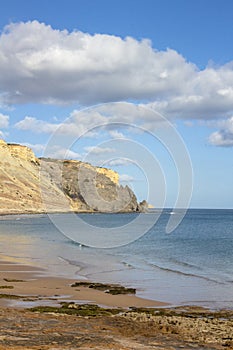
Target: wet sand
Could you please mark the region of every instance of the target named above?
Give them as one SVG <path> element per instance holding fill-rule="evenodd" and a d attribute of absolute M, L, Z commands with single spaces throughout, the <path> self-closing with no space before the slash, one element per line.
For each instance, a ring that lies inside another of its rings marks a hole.
<path fill-rule="evenodd" d="M 60 278 L 46 275 L 46 271 L 37 267 L 17 264 L 5 261 L 0 263 L 0 295 L 3 295 L 0 299 L 0 306 L 4 307 L 27 307 L 27 303 L 26 299 L 30 299 L 29 307 L 33 306 L 33 297 L 36 305 L 40 301 L 41 305 L 46 304 L 57 304 L 64 301 L 74 301 L 80 303 L 92 303 L 108 307 L 117 307 L 128 308 L 133 306 L 138 307 L 155 307 L 168 305 L 166 303 L 140 298 L 134 295 L 114 295 L 108 294 L 103 291 L 88 288 L 80 286 L 75 288 L 70 286 L 77 280 L 72 279 Z M 4 298 L 3 294 L 22 296 L 22 298 L 13 299 Z"/>

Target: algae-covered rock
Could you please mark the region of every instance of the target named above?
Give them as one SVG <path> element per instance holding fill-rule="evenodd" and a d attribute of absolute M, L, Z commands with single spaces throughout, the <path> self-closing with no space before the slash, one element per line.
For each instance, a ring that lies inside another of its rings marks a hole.
<path fill-rule="evenodd" d="M 86 316 L 91 317 L 102 316 L 106 316 L 119 314 L 122 310 L 118 309 L 113 309 L 103 308 L 97 305 L 93 304 L 77 304 L 73 302 L 62 302 L 60 307 L 46 306 L 40 306 L 29 309 L 33 312 L 48 313 L 54 313 L 72 315 L 80 316 L 84 317 Z"/>
<path fill-rule="evenodd" d="M 80 281 L 82 282 L 76 282 L 71 285 L 71 287 L 85 287 L 98 290 L 103 291 L 106 293 L 114 295 L 125 294 L 136 294 L 136 289 L 134 288 L 129 288 L 122 286 L 113 284 L 95 283 L 90 282 L 86 282 Z"/>

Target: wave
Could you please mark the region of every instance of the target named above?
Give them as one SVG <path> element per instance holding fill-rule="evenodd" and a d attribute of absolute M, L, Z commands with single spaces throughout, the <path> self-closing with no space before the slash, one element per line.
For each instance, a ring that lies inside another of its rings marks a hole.
<path fill-rule="evenodd" d="M 90 278 L 91 280 L 94 276 L 98 276 L 111 273 L 120 272 L 124 272 L 125 270 L 124 268 L 120 269 L 122 268 L 118 268 L 114 269 L 100 270 L 90 272 L 85 275 L 86 278 Z M 116 280 L 115 283 L 119 283 L 119 280 Z"/>
<path fill-rule="evenodd" d="M 199 266 L 192 264 L 182 261 L 175 259 L 171 259 L 171 263 L 172 262 L 178 265 L 190 268 L 193 268 L 197 270 L 201 270 L 203 269 Z"/>
<path fill-rule="evenodd" d="M 80 269 L 78 270 L 81 271 L 85 269 L 86 268 L 88 268 L 92 266 L 88 264 L 86 264 L 84 263 L 76 260 L 72 260 L 65 258 L 61 256 L 59 256 L 59 260 L 60 259 L 64 261 L 70 265 L 75 266 L 76 266 Z"/>
<path fill-rule="evenodd" d="M 74 241 L 70 239 L 68 240 L 66 240 L 65 243 L 67 244 L 76 246 L 80 248 L 90 248 L 90 247 L 84 244 Z"/>
<path fill-rule="evenodd" d="M 123 261 L 121 261 L 121 265 L 122 264 L 127 267 L 131 269 L 136 269 L 136 267 L 130 263 Z"/>
<path fill-rule="evenodd" d="M 217 284 L 225 284 L 224 282 L 220 282 L 219 280 L 211 278 L 198 274 L 197 274 L 190 272 L 186 272 L 176 269 L 168 267 L 158 265 L 154 263 L 145 262 L 147 265 L 153 267 L 153 268 L 168 272 L 177 274 L 189 277 L 192 277 L 201 279 L 205 280 L 209 282 L 213 282 Z"/>
<path fill-rule="evenodd" d="M 87 274 L 86 276 L 89 277 L 93 277 L 95 275 L 107 274 L 117 272 L 122 272 L 126 271 L 126 267 L 127 268 L 130 270 L 134 270 L 132 269 L 138 270 L 138 267 L 135 266 L 130 263 L 129 263 L 125 261 L 121 261 L 120 264 L 124 266 L 122 268 L 118 267 L 110 269 L 104 269 L 96 271 L 93 271 Z"/>

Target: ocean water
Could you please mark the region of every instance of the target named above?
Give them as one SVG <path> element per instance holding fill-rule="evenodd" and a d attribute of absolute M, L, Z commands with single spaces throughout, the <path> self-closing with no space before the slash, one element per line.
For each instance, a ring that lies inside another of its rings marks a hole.
<path fill-rule="evenodd" d="M 104 282 L 113 282 L 135 287 L 139 296 L 167 302 L 173 305 L 200 305 L 215 308 L 233 308 L 233 210 L 204 210 L 190 209 L 179 226 L 170 234 L 166 234 L 166 225 L 171 215 L 175 215 L 170 209 L 165 209 L 150 230 L 137 239 L 139 230 L 146 226 L 154 214 L 140 214 L 141 219 L 137 223 L 137 229 L 133 232 L 135 225 L 129 225 L 137 219 L 139 214 L 83 214 L 78 216 L 79 220 L 85 223 L 80 234 L 80 241 L 83 243 L 90 233 L 88 227 L 94 228 L 97 238 L 97 242 L 106 237 L 107 232 L 111 235 L 119 235 L 123 227 L 127 228 L 126 233 L 127 237 L 132 236 L 132 242 L 121 246 L 110 248 L 101 248 L 89 247 L 79 242 L 80 221 L 74 223 L 71 214 L 57 214 L 56 218 L 62 222 L 67 231 L 72 230 L 78 233 L 74 242 L 56 228 L 47 215 L 36 215 L 2 216 L 0 220 L 0 260 L 11 258 L 12 261 L 46 268 L 48 274 L 53 275 Z"/>

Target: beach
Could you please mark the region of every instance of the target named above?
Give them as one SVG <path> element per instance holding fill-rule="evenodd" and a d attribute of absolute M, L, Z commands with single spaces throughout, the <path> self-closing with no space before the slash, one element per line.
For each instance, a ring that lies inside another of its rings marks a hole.
<path fill-rule="evenodd" d="M 59 305 L 59 303 L 67 301 L 75 301 L 81 303 L 95 303 L 106 307 L 123 308 L 127 308 L 131 306 L 140 307 L 155 307 L 168 305 L 166 303 L 140 298 L 134 295 L 112 295 L 93 288 L 87 288 L 82 286 L 72 287 L 76 280 L 74 279 L 60 278 L 56 276 L 48 276 L 48 272 L 44 269 L 32 266 L 17 264 L 10 261 L 0 262 L 0 270 L 1 274 L 0 285 L 0 305 L 3 307 L 12 307 L 23 308 L 32 307 L 36 305 Z M 15 295 L 17 297 L 7 298 L 8 295 Z M 6 293 L 6 298 L 3 297 Z"/>
<path fill-rule="evenodd" d="M 1 327 L 0 336 L 0 350 L 43 349 L 57 350 L 90 349 L 138 350 L 161 349 L 219 349 L 233 349 L 233 310 L 211 311 L 201 307 L 173 307 L 162 302 L 143 299 L 131 294 L 125 294 L 112 295 L 100 290 L 86 286 L 71 287 L 77 280 L 48 276 L 45 269 L 4 260 L 0 264 L 1 277 L 0 288 L 0 323 Z"/>
<path fill-rule="evenodd" d="M 175 0 L 120 1 L 92 0 L 48 1 L 10 0 L 1 3 L 0 54 L 0 350 L 214 350 L 233 349 L 233 173 L 232 160 L 233 138 L 233 0 Z"/>
<path fill-rule="evenodd" d="M 84 246 L 69 239 L 56 230 L 45 215 L 26 215 L 1 217 L 0 288 L 0 350 L 17 349 L 66 350 L 81 349 L 111 350 L 194 349 L 233 349 L 233 324 L 232 293 L 230 273 L 231 267 L 230 255 L 228 255 L 228 272 L 225 265 L 220 265 L 231 246 L 231 212 L 217 212 L 220 225 L 213 233 L 213 223 L 216 218 L 216 212 L 196 212 L 192 211 L 184 221 L 181 227 L 173 236 L 165 236 L 162 232 L 162 228 L 167 219 L 167 212 L 162 217 L 162 223 L 157 225 L 156 229 L 161 228 L 161 238 L 155 230 L 136 242 L 124 247 L 102 250 Z M 128 221 L 132 216 L 122 215 L 98 215 L 82 216 L 90 223 L 95 222 L 98 226 Z M 230 223 L 225 230 L 225 240 L 219 238 L 221 218 Z M 207 256 L 205 247 L 211 250 L 209 231 L 215 238 L 215 251 Z M 196 227 L 201 231 L 203 216 L 205 221 L 206 236 L 197 236 Z M 69 215 L 65 214 L 61 218 L 69 224 Z M 215 266 L 212 262 L 218 262 L 219 270 Z M 204 258 L 206 263 L 201 269 L 202 262 Z M 196 253 L 194 246 L 199 254 L 198 260 Z M 212 269 L 207 269 L 211 262 Z M 195 258 L 195 266 L 191 261 Z M 164 260 L 167 255 L 170 260 Z M 223 243 L 225 248 L 223 255 Z"/>
<path fill-rule="evenodd" d="M 0 260 L 6 262 L 12 262 L 21 266 L 29 266 L 37 271 L 37 275 L 66 279 L 118 284 L 128 287 L 136 288 L 136 295 L 144 299 L 163 302 L 173 306 L 193 305 L 206 307 L 212 309 L 233 309 L 233 291 L 232 287 L 233 273 L 233 239 L 232 232 L 233 228 L 232 217 L 233 212 L 229 210 L 189 210 L 179 227 L 171 234 L 166 234 L 166 225 L 170 216 L 170 210 L 165 210 L 155 225 L 140 238 L 126 245 L 110 248 L 98 248 L 80 243 L 82 237 L 90 238 L 94 235 L 88 231 L 89 227 L 95 228 L 95 234 L 99 242 L 103 241 L 102 232 L 103 226 L 110 238 L 118 234 L 119 230 L 124 227 L 126 237 L 131 235 L 132 228 L 128 224 L 133 220 L 138 220 L 138 214 L 80 214 L 77 219 L 69 214 L 57 214 L 56 218 L 70 231 L 76 231 L 77 241 L 72 240 L 56 228 L 47 215 L 18 215 L 0 216 Z M 140 220 L 139 224 L 142 229 L 152 214 L 140 214 Z M 80 224 L 84 222 L 84 229 Z"/>

